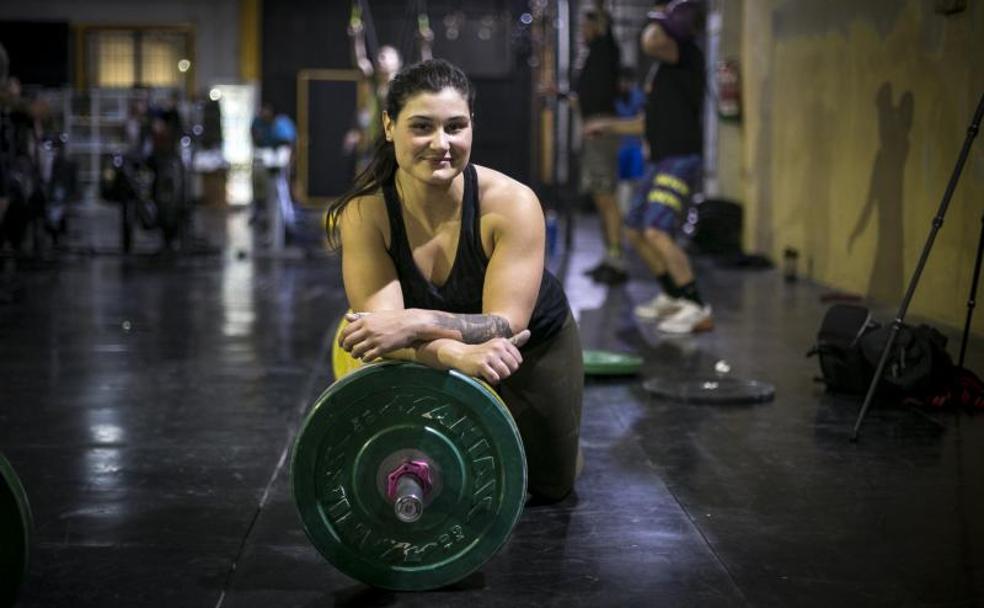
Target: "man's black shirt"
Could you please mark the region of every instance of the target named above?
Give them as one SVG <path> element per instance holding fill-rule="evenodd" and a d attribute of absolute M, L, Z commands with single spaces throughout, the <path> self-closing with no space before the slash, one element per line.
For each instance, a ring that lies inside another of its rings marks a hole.
<path fill-rule="evenodd" d="M 588 56 L 578 79 L 576 90 L 579 110 L 583 118 L 600 115 L 611 116 L 615 114 L 615 100 L 618 90 L 619 64 L 619 50 L 610 29 L 606 33 L 596 36 L 589 44 Z"/>
<path fill-rule="evenodd" d="M 702 120 L 705 84 L 705 62 L 703 54 L 694 42 L 679 42 L 679 61 L 675 64 L 661 63 L 650 85 L 645 110 L 645 132 L 650 151 L 650 162 L 658 162 L 666 157 L 702 153 Z"/>

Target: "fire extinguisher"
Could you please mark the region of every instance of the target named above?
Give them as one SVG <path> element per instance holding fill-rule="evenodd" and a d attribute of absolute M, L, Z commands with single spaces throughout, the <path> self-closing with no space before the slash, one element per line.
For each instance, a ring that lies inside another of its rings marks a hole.
<path fill-rule="evenodd" d="M 717 110 L 721 119 L 726 120 L 739 121 L 741 117 L 740 78 L 738 63 L 736 59 L 725 59 L 718 62 L 716 68 L 716 82 L 718 91 L 717 104 Z"/>

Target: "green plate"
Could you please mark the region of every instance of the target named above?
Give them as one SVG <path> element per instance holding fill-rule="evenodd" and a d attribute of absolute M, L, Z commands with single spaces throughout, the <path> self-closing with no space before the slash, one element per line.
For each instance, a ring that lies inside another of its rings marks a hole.
<path fill-rule="evenodd" d="M 28 572 L 30 543 L 33 525 L 31 512 L 26 493 L 10 463 L 0 453 L 0 606 L 13 605 L 20 587 Z"/>
<path fill-rule="evenodd" d="M 291 490 L 307 534 L 319 551 L 343 573 L 373 586 L 396 590 L 421 590 L 441 587 L 459 580 L 478 569 L 506 542 L 523 508 L 526 494 L 526 460 L 518 429 L 501 399 L 481 382 L 453 371 L 447 373 L 411 363 L 384 362 L 358 368 L 330 387 L 315 403 L 294 443 L 291 467 Z M 386 473 L 406 459 L 429 461 L 438 481 L 426 498 L 422 517 L 411 524 L 397 519 L 392 504 L 386 497 Z"/>
<path fill-rule="evenodd" d="M 601 350 L 583 350 L 583 357 L 584 371 L 586 375 L 633 375 L 639 373 L 643 359 L 635 355 Z"/>

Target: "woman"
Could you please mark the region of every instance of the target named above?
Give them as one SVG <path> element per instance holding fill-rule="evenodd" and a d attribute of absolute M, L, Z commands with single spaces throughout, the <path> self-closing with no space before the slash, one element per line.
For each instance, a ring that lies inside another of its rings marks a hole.
<path fill-rule="evenodd" d="M 494 384 L 518 425 L 527 455 L 530 493 L 542 500 L 559 500 L 571 491 L 576 476 L 583 376 L 579 335 L 560 283 L 544 269 L 544 217 L 538 200 L 529 188 L 494 170 L 469 164 L 472 140 L 473 87 L 463 72 L 444 60 L 429 60 L 405 68 L 391 81 L 383 114 L 383 135 L 368 166 L 349 191 L 330 205 L 328 215 L 332 243 L 341 246 L 344 286 L 353 312 L 339 342 L 353 357 L 370 360 L 380 357 L 416 361 L 438 369 L 456 369 Z"/>

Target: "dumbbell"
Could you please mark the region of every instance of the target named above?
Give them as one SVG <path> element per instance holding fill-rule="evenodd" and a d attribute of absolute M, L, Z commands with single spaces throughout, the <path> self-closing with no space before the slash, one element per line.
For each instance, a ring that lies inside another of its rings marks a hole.
<path fill-rule="evenodd" d="M 412 363 L 386 361 L 365 365 L 343 374 L 320 396 L 306 418 L 294 443 L 291 464 L 291 490 L 305 530 L 315 547 L 342 573 L 371 585 L 394 590 L 424 590 L 452 584 L 478 569 L 504 545 L 522 511 L 526 495 L 526 460 L 519 432 L 504 403 L 486 383 L 455 371 L 441 371 Z"/>

